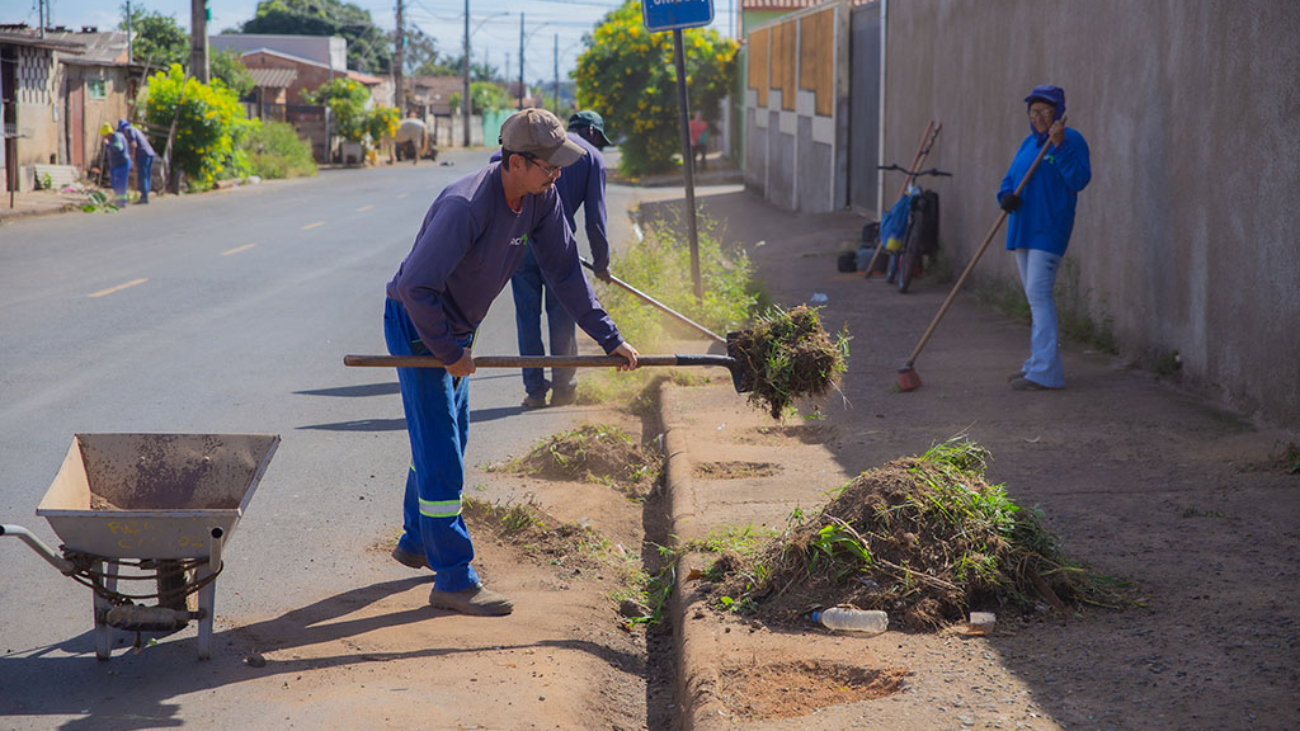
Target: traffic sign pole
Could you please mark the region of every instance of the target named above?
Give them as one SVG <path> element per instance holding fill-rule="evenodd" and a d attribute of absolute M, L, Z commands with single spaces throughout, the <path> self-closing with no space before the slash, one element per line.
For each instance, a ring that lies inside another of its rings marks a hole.
<path fill-rule="evenodd" d="M 685 187 L 692 274 L 696 299 L 702 303 L 703 291 L 698 246 L 697 215 L 694 190 L 692 142 L 689 130 L 689 113 L 684 54 L 683 28 L 707 26 L 714 18 L 713 0 L 642 0 L 643 20 L 648 32 L 673 31 L 674 51 L 677 80 L 679 115 L 681 131 L 682 156 L 685 175 Z"/>
<path fill-rule="evenodd" d="M 678 28 L 672 30 L 674 39 L 680 125 L 681 129 L 682 154 L 685 176 L 685 188 L 692 274 L 695 295 L 698 303 L 702 303 L 703 289 L 699 258 L 697 224 L 694 190 L 693 167 L 694 158 L 689 131 L 689 114 L 682 30 Z"/>

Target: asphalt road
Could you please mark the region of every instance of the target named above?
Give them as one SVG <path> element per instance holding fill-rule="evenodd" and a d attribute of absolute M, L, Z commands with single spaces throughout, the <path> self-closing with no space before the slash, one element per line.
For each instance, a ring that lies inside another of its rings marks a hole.
<path fill-rule="evenodd" d="M 393 370 L 343 368 L 344 353 L 385 353 L 381 324 L 384 287 L 407 252 L 429 204 L 444 185 L 487 161 L 487 152 L 448 154 L 455 166 L 423 165 L 323 172 L 317 179 L 273 183 L 179 199 L 166 198 L 116 214 L 71 214 L 23 221 L 0 228 L 0 522 L 24 525 L 54 547 L 60 541 L 34 512 L 77 432 L 276 433 L 284 439 L 225 551 L 226 569 L 216 586 L 216 615 L 274 615 L 334 593 L 354 577 L 359 550 L 395 539 L 409 449 Z M 55 571 L 17 540 L 0 538 L 0 687 L 23 695 L 34 709 L 58 694 L 59 661 L 35 665 L 18 660 L 93 658 L 91 592 Z M 481 371 L 472 379 L 472 432 L 467 462 L 473 466 L 518 453 L 545 434 L 567 427 L 572 410 L 522 411 L 518 371 Z M 514 313 L 508 292 L 499 297 L 479 336 L 476 353 L 515 354 Z M 626 189 L 610 191 L 613 227 L 625 228 Z"/>

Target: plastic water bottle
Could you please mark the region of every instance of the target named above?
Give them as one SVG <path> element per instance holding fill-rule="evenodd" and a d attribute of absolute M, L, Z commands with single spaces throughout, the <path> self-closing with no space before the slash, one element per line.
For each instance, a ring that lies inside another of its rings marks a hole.
<path fill-rule="evenodd" d="M 861 610 L 836 607 L 812 614 L 812 620 L 820 623 L 830 629 L 878 634 L 886 631 L 888 624 L 888 616 L 885 611 L 875 610 Z"/>

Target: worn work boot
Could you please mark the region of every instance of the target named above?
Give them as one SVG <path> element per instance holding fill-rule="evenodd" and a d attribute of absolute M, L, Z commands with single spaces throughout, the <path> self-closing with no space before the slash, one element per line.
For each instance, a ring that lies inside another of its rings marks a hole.
<path fill-rule="evenodd" d="M 566 406 L 575 403 L 576 399 L 576 389 L 568 388 L 553 388 L 550 404 L 552 406 Z"/>
<path fill-rule="evenodd" d="M 406 551 L 399 546 L 394 548 L 391 554 L 392 558 L 398 562 L 408 567 L 415 569 L 423 569 L 428 567 L 427 558 L 424 554 L 418 554 Z"/>
<path fill-rule="evenodd" d="M 1048 387 L 1026 378 L 1021 377 L 1015 379 L 1010 382 L 1011 388 L 1018 391 L 1036 391 L 1053 390 Z"/>
<path fill-rule="evenodd" d="M 457 591 L 449 591 L 431 590 L 428 603 L 435 608 L 459 612 L 465 614 L 484 616 L 503 616 L 513 612 L 513 602 L 504 596 L 480 586 Z"/>
<path fill-rule="evenodd" d="M 534 409 L 543 408 L 547 406 L 545 395 L 544 394 L 540 396 L 527 395 L 521 404 L 523 408 L 531 410 Z"/>
<path fill-rule="evenodd" d="M 1008 384 L 1024 377 L 1025 373 L 1024 371 L 1016 371 L 1015 373 L 1008 375 L 1007 380 Z"/>

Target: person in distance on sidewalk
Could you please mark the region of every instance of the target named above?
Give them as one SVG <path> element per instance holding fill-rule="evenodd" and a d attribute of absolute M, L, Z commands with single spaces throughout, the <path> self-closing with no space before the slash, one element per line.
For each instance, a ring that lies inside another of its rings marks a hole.
<path fill-rule="evenodd" d="M 472 565 L 473 546 L 461 513 L 465 449 L 469 430 L 468 377 L 476 371 L 471 351 L 474 333 L 530 248 L 561 302 L 582 329 L 608 353 L 625 359 L 619 370 L 636 369 L 638 351 L 624 339 L 597 300 L 582 270 L 577 250 L 553 184 L 561 169 L 574 163 L 585 153 L 582 147 L 568 139 L 558 118 L 543 109 L 524 109 L 511 117 L 501 126 L 502 159 L 449 185 L 439 194 L 426 215 L 411 250 L 388 285 L 384 329 L 389 352 L 394 355 L 433 355 L 446 365 L 441 368 L 397 368 L 412 455 L 404 501 L 404 532 L 392 554 L 395 560 L 414 568 L 431 568 L 436 574 L 428 603 L 437 608 L 479 615 L 505 615 L 514 610 L 510 599 L 483 587 Z"/>
<path fill-rule="evenodd" d="M 1026 391 L 1064 388 L 1065 382 L 1059 348 L 1059 324 L 1053 296 L 1053 290 L 1058 268 L 1068 246 L 1074 222 L 1077 194 L 1089 184 L 1091 174 L 1088 144 L 1079 132 L 1065 126 L 1065 99 L 1063 90 L 1055 86 L 1036 86 L 1024 100 L 1027 104 L 1030 133 L 1020 145 L 998 191 L 999 206 L 1009 213 L 1006 249 L 1013 251 L 1031 313 L 1031 353 L 1018 372 L 1009 377 L 1012 389 Z M 1044 144 L 1050 145 L 1042 161 L 1019 197 L 1014 193 Z"/>

